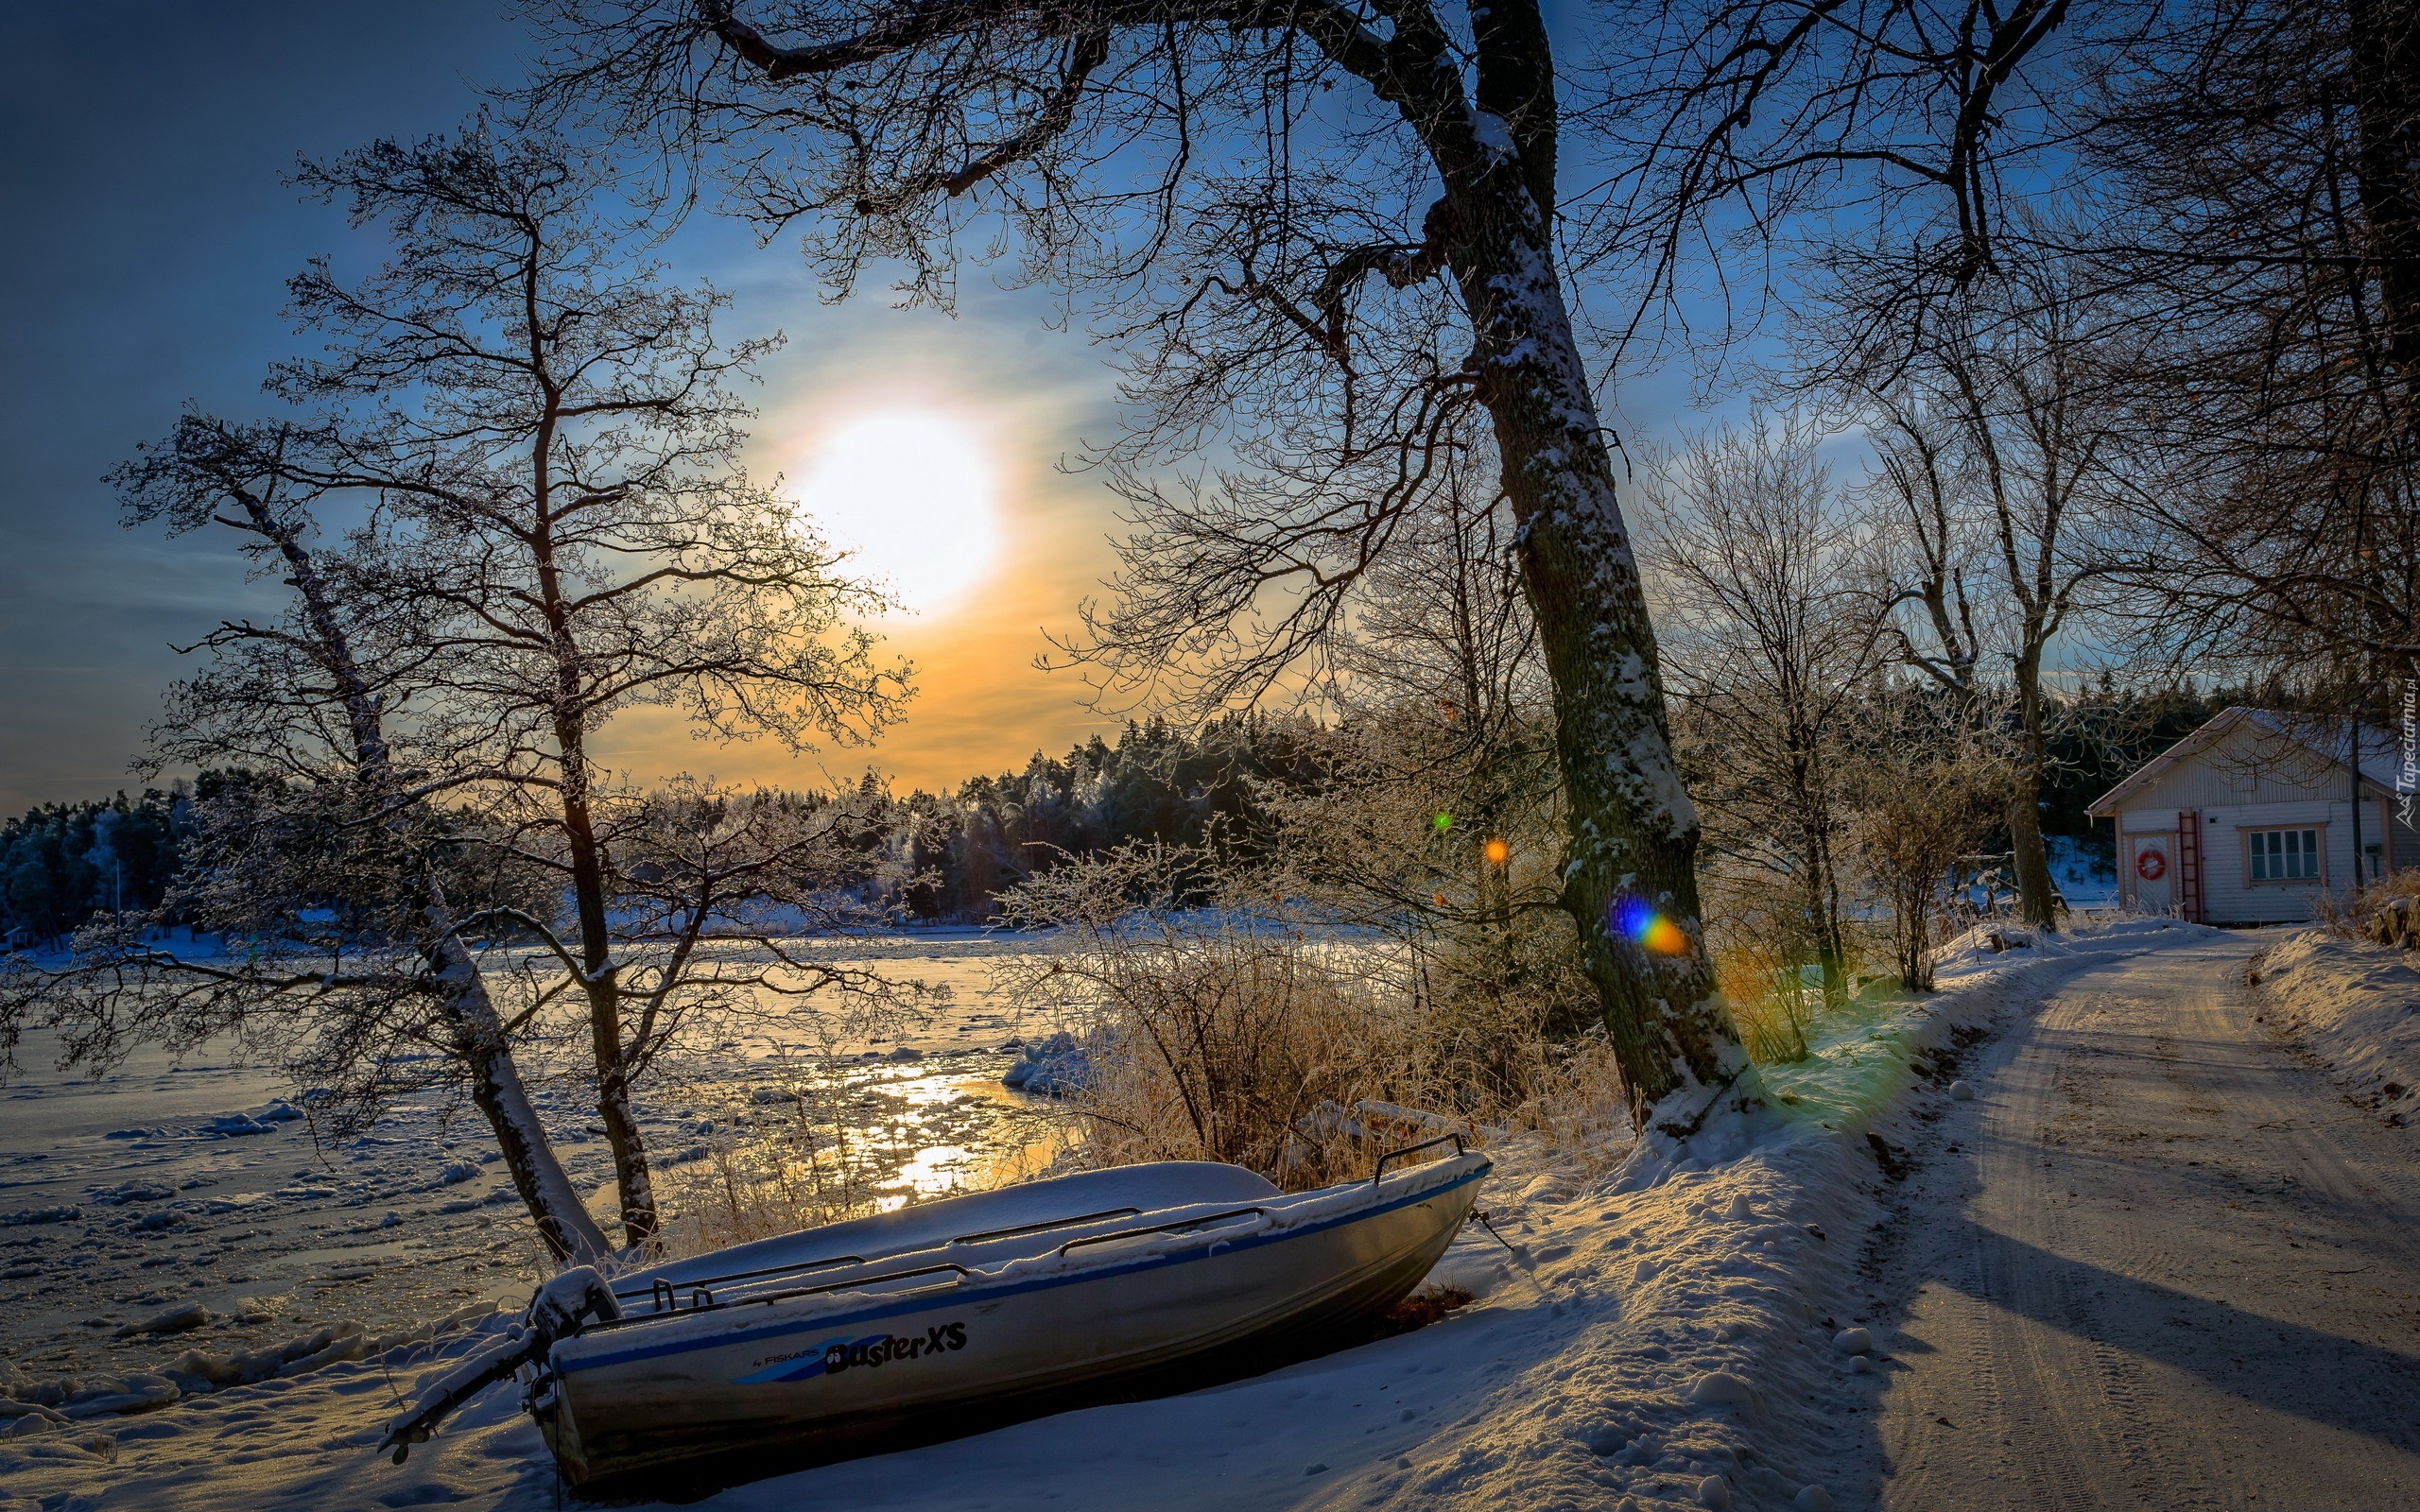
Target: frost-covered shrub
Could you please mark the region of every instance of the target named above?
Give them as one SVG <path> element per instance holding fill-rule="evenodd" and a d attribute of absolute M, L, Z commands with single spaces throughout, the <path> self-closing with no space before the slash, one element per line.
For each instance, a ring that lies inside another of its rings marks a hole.
<path fill-rule="evenodd" d="M 1902 985 L 1913 992 L 1932 989 L 1936 945 L 1948 935 L 1949 881 L 1999 818 L 2008 790 L 2006 766 L 1986 757 L 1945 748 L 1929 751 L 1920 748 L 1878 748 L 1871 757 L 1858 789 L 1859 809 L 1850 831 L 1858 873 L 1871 898 L 1890 919 L 1893 952 Z"/>
<path fill-rule="evenodd" d="M 1310 911 L 1233 875 L 1220 877 L 1200 852 L 1132 849 L 1060 866 L 1007 901 L 1020 922 L 1056 928 L 1059 948 L 1012 966 L 1007 986 L 1028 1012 L 1056 1012 L 1070 1025 L 1062 1051 L 1080 1057 L 1083 1074 L 1051 1112 L 1078 1134 L 1073 1160 L 1097 1167 L 1160 1160 L 1214 1160 L 1249 1166 L 1293 1191 L 1366 1176 L 1381 1150 L 1449 1126 L 1481 1137 L 1492 1127 L 1527 1127 L 1583 1159 L 1628 1143 L 1631 1125 L 1618 1074 L 1601 1037 L 1579 1030 L 1548 1041 L 1537 978 L 1577 970 L 1551 931 L 1537 929 L 1491 983 L 1470 963 L 1444 959 L 1439 946 L 1323 927 Z M 1177 906 L 1208 895 L 1225 896 L 1226 909 Z"/>

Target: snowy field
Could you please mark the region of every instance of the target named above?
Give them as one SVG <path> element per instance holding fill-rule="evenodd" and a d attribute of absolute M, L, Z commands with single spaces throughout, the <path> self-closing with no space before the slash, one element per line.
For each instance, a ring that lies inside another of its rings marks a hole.
<path fill-rule="evenodd" d="M 1517 1255 L 1474 1226 L 1433 1278 L 1475 1293 L 1478 1303 L 1417 1332 L 1194 1395 L 1074 1413 L 947 1444 L 758 1481 L 695 1504 L 723 1511 L 817 1504 L 907 1508 L 1611 1507 L 1828 1508 L 1849 1468 L 1826 1461 L 1831 1424 L 1872 1408 L 1871 1342 L 1859 1333 L 1857 1236 L 1874 1221 L 1890 1121 L 1958 1094 L 1958 1056 L 2072 969 L 2209 932 L 2163 920 L 2128 920 L 2068 941 L 1997 954 L 1961 942 L 1934 996 L 1913 1004 L 1879 997 L 1826 1024 L 1809 1062 L 1767 1070 L 1768 1098 L 1682 1141 L 1652 1134 L 1606 1177 L 1555 1169 L 1533 1143 L 1504 1139 L 1483 1204 Z M 7 1105 L 17 1172 L 24 1208 L 78 1206 L 78 1218 L 13 1228 L 29 1377 L 55 1376 L 72 1350 L 86 1403 L 23 1418 L 0 1444 L 0 1508 L 105 1508 L 546 1507 L 559 1495 L 550 1462 L 507 1390 L 493 1392 L 399 1468 L 371 1455 L 383 1423 L 434 1370 L 505 1324 L 487 1298 L 519 1302 L 534 1271 L 514 1213 L 492 1197 L 498 1178 L 426 1112 L 362 1149 L 312 1157 L 296 1129 L 217 1141 L 188 1132 L 109 1140 L 134 1125 L 189 1130 L 270 1091 L 233 1074 L 150 1068 L 101 1088 L 53 1087 Z M 275 1366 L 284 1374 L 212 1391 L 170 1373 L 183 1353 L 295 1349 L 356 1323 L 358 1330 Z M 925 1035 L 918 1077 L 995 1076 L 1002 1058 L 946 1021 Z M 115 1339 L 124 1323 L 196 1301 L 214 1316 L 191 1333 Z M 164 1403 L 134 1415 L 95 1410 L 95 1392 Z M 100 1197 L 134 1182 L 175 1194 L 103 1204 Z M 427 1341 L 400 1335 L 450 1311 L 455 1320 Z M 951 1012 L 980 1022 L 991 1009 L 972 995 Z"/>

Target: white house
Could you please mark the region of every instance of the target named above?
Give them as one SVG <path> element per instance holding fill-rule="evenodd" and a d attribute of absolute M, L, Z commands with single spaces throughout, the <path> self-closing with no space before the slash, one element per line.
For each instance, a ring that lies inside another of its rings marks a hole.
<path fill-rule="evenodd" d="M 2311 919 L 2318 893 L 2344 888 L 2354 878 L 2357 845 L 2365 879 L 2420 862 L 2420 801 L 2398 731 L 2363 729 L 2358 805 L 2347 722 L 2238 707 L 2228 709 L 2144 765 L 2089 806 L 2092 816 L 2116 820 L 2119 899 L 2137 907 L 2216 924 L 2290 922 Z"/>

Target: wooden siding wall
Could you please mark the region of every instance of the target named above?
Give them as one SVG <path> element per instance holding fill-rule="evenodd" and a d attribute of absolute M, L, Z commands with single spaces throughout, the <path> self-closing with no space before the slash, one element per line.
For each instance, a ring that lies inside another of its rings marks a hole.
<path fill-rule="evenodd" d="M 2130 797 L 2118 825 L 2118 857 L 2121 896 L 2131 900 L 2134 882 L 2126 835 L 2174 832 L 2180 810 L 2200 811 L 2204 917 L 2211 923 L 2240 924 L 2302 921 L 2312 917 L 2316 893 L 2343 887 L 2354 875 L 2349 772 L 2298 744 L 2239 726 Z M 2244 830 L 2289 826 L 2321 828 L 2325 874 L 2315 884 L 2251 883 Z M 2363 847 L 2387 843 L 2387 860 L 2394 867 L 2420 867 L 2420 829 L 2397 821 L 2397 800 L 2373 789 L 2360 815 Z M 2178 876 L 2175 850 L 2170 849 L 2170 878 Z"/>
<path fill-rule="evenodd" d="M 2345 799 L 2351 777 L 2343 766 L 2319 758 L 2298 743 L 2258 733 L 2239 726 L 2204 750 L 2180 763 L 2138 793 L 2128 795 L 2127 811 L 2168 809 L 2172 826 L 2174 811 Z"/>

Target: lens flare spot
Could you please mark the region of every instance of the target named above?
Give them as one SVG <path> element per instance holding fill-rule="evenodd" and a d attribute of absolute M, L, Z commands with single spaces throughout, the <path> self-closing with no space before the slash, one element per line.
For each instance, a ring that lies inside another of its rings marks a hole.
<path fill-rule="evenodd" d="M 1492 838 L 1487 840 L 1482 848 L 1482 853 L 1486 861 L 1492 865 L 1502 867 L 1509 861 L 1510 851 L 1509 844 L 1501 838 Z"/>
<path fill-rule="evenodd" d="M 1688 948 L 1688 936 L 1676 923 L 1642 899 L 1627 896 L 1616 902 L 1609 919 L 1611 931 L 1653 954 L 1674 955 L 1685 954 Z"/>
<path fill-rule="evenodd" d="M 1450 813 L 1441 812 L 1434 816 L 1432 822 L 1434 830 L 1441 834 L 1450 831 L 1453 825 L 1453 817 Z"/>

